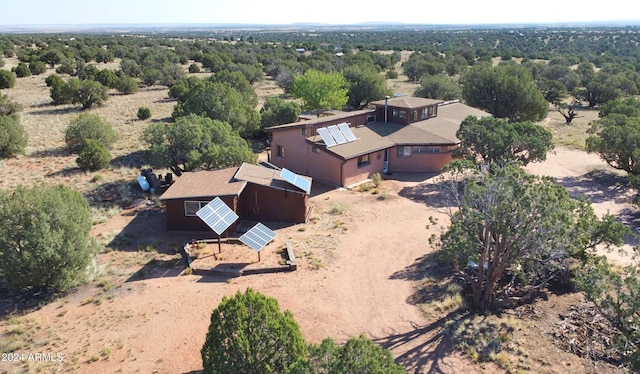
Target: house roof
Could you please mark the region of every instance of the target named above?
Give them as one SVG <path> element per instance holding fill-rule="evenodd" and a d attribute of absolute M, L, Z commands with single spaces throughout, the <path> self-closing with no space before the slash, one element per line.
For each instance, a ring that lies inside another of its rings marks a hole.
<path fill-rule="evenodd" d="M 191 198 L 203 198 L 215 196 L 228 196 L 233 195 L 238 196 L 242 191 L 246 185 L 247 181 L 238 181 L 233 179 L 235 173 L 237 168 L 226 168 L 228 169 L 186 172 L 176 179 L 174 183 L 161 195 L 160 200 L 169 200 Z"/>
<path fill-rule="evenodd" d="M 284 180 L 280 175 L 280 170 L 272 169 L 257 165 L 247 163 L 243 163 L 237 170 L 234 176 L 235 180 L 241 180 L 256 184 L 278 189 L 296 192 L 302 192 L 309 194 L 310 192 L 312 179 L 306 176 L 298 175 L 300 177 L 307 180 L 309 183 L 309 187 L 307 191 Z"/>
<path fill-rule="evenodd" d="M 330 152 L 346 160 L 397 145 L 454 145 L 461 141 L 455 136 L 461 123 L 467 116 L 472 115 L 479 117 L 489 116 L 490 114 L 457 102 L 447 103 L 438 106 L 438 116 L 405 125 L 393 123 L 376 122 L 359 127 L 351 127 L 352 131 L 358 140 L 326 148 Z M 320 137 L 316 135 L 308 138 L 307 140 L 315 143 L 324 145 Z"/>
<path fill-rule="evenodd" d="M 278 125 L 265 128 L 264 131 L 275 131 L 287 129 L 294 127 L 300 127 L 308 125 L 319 124 L 334 120 L 339 120 L 344 118 L 348 118 L 364 113 L 374 113 L 373 109 L 364 109 L 362 110 L 352 111 L 348 112 L 338 111 L 330 111 L 325 113 L 332 113 L 328 116 L 315 117 L 315 115 L 313 119 L 304 120 L 287 124 Z"/>
<path fill-rule="evenodd" d="M 387 100 L 380 100 L 369 103 L 377 106 L 381 106 L 386 104 L 391 107 L 396 107 L 400 108 L 411 109 L 434 105 L 444 102 L 441 100 L 429 99 L 425 98 L 408 96 L 403 96 L 399 97 L 390 98 Z"/>

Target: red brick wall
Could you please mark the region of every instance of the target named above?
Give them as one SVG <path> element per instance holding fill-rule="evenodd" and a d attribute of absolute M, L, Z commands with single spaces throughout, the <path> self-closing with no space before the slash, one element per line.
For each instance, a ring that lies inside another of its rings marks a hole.
<path fill-rule="evenodd" d="M 238 207 L 238 214 L 243 219 L 258 221 L 305 223 L 309 204 L 308 195 L 299 193 L 271 188 L 264 186 L 248 183 L 240 197 Z"/>

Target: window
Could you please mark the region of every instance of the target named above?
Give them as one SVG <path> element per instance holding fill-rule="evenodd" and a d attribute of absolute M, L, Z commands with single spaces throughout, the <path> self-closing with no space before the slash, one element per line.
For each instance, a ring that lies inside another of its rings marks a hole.
<path fill-rule="evenodd" d="M 372 123 L 376 122 L 376 116 L 374 115 L 370 115 L 368 116 L 367 117 L 367 123 Z"/>
<path fill-rule="evenodd" d="M 399 117 L 399 110 L 394 108 L 393 110 L 392 108 L 392 117 Z"/>
<path fill-rule="evenodd" d="M 318 154 L 320 153 L 319 148 L 314 146 L 312 148 L 312 152 Z"/>
<path fill-rule="evenodd" d="M 412 152 L 415 153 L 441 153 L 441 147 L 439 146 L 415 146 L 413 147 L 412 148 Z"/>
<path fill-rule="evenodd" d="M 185 201 L 184 204 L 185 216 L 196 216 L 196 212 L 209 203 L 208 201 Z"/>
<path fill-rule="evenodd" d="M 303 136 L 307 136 L 308 132 L 307 128 L 305 127 L 304 126 L 301 130 L 301 132 Z"/>
<path fill-rule="evenodd" d="M 403 119 L 406 118 L 406 111 L 402 110 L 400 110 L 398 114 L 398 117 Z"/>
<path fill-rule="evenodd" d="M 358 157 L 358 167 L 362 167 L 368 165 L 369 163 L 369 155 L 367 154 L 368 155 L 363 155 Z"/>
<path fill-rule="evenodd" d="M 397 148 L 397 156 L 401 158 L 406 157 L 410 157 L 411 155 L 411 148 L 413 147 L 407 146 L 401 146 Z"/>
<path fill-rule="evenodd" d="M 413 122 L 417 119 L 418 113 L 417 111 L 411 111 L 411 122 Z"/>
<path fill-rule="evenodd" d="M 434 117 L 436 112 L 436 107 L 434 106 L 430 106 L 422 109 L 421 115 L 421 119 L 425 119 L 427 118 Z"/>
<path fill-rule="evenodd" d="M 285 150 L 284 146 L 277 145 L 277 156 L 283 158 L 285 157 Z"/>

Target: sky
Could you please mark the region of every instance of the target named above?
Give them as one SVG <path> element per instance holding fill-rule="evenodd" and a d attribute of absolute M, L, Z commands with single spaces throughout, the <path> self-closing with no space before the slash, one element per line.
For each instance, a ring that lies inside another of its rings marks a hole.
<path fill-rule="evenodd" d="M 394 1 L 320 0 L 316 1 L 290 0 L 68 0 L 30 0 L 26 2 L 6 0 L 0 7 L 0 26 L 27 25 L 72 25 L 173 24 L 265 24 L 285 25 L 295 23 L 317 23 L 343 25 L 370 22 L 394 22 L 433 25 L 445 24 L 546 23 L 596 23 L 618 21 L 640 24 L 640 14 L 630 0 L 583 1 L 534 0 L 526 1 L 504 0 L 412 0 Z"/>

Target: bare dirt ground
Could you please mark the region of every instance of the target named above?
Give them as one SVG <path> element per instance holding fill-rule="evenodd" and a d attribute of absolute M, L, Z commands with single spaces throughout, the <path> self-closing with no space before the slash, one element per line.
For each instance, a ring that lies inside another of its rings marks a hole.
<path fill-rule="evenodd" d="M 418 288 L 424 284 L 424 267 L 433 251 L 427 239 L 447 226 L 447 200 L 433 188 L 433 175 L 395 175 L 384 181 L 377 194 L 355 190 L 333 190 L 314 185 L 312 219 L 306 224 L 288 226 L 274 225 L 278 237 L 262 251 L 260 264 L 254 251 L 241 245 L 223 243 L 221 255 L 214 244 L 200 249 L 193 274 L 184 274 L 176 250 L 189 240 L 212 238 L 209 233 L 167 233 L 162 209 L 139 191 L 126 198 L 131 202 L 109 213 L 94 226 L 91 235 L 110 249 L 99 255 L 93 270 L 93 281 L 45 305 L 24 310 L 9 300 L 3 300 L 0 332 L 7 343 L 20 347 L 15 352 L 25 354 L 25 361 L 0 362 L 0 373 L 40 372 L 53 373 L 196 373 L 202 368 L 200 352 L 209 323 L 209 315 L 223 297 L 251 287 L 278 300 L 282 309 L 291 310 L 308 342 L 317 342 L 330 335 L 339 343 L 362 333 L 393 352 L 397 362 L 411 373 L 487 373 L 513 371 L 542 373 L 619 372 L 606 364 L 593 363 L 561 350 L 549 337 L 570 305 L 582 302 L 580 294 L 553 294 L 523 311 L 514 339 L 520 347 L 517 355 L 510 356 L 511 363 L 502 368 L 492 363 L 477 364 L 454 348 L 442 329 L 452 316 L 445 313 L 427 313 L 429 300 Z M 43 81 L 45 76 L 18 79 L 17 87 L 5 92 L 25 106 L 20 118 L 31 136 L 27 155 L 0 162 L 4 175 L 1 188 L 12 188 L 18 184 L 63 183 L 90 194 L 98 189 L 97 184 L 132 182 L 140 171 L 130 164 L 97 173 L 80 173 L 75 169 L 74 156 L 64 152 L 63 130 L 78 110 L 72 107 L 58 108 L 49 105 L 48 91 Z M 553 176 L 566 185 L 574 196 L 581 194 L 593 199 L 597 213 L 608 211 L 633 224 L 635 211 L 630 204 L 631 194 L 607 166 L 595 156 L 567 148 L 559 148 L 543 163 L 528 166 L 531 172 Z M 104 107 L 91 110 L 110 121 L 121 135 L 112 152 L 113 156 L 137 160 L 136 152 L 144 147 L 136 140 L 145 123 L 133 119 L 139 106 L 150 106 L 155 121 L 169 117 L 174 104 L 166 98 L 166 90 L 152 87 L 130 96 L 113 95 Z M 245 269 L 282 263 L 281 251 L 287 241 L 292 243 L 300 266 L 296 272 L 250 275 L 237 277 L 211 272 L 215 267 L 228 266 Z M 61 354 L 61 362 L 29 360 L 28 353 Z M 277 92 L 275 88 L 264 82 L 265 90 Z M 429 216 L 438 221 L 429 225 Z"/>

